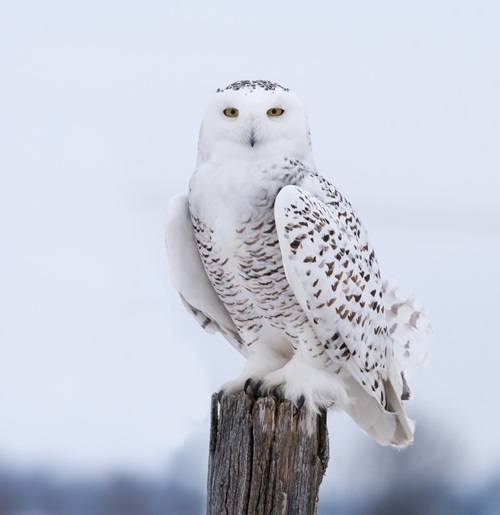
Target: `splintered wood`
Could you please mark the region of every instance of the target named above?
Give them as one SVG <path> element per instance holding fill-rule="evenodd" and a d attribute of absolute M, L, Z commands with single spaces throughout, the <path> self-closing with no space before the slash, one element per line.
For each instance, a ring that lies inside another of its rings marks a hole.
<path fill-rule="evenodd" d="M 296 414 L 297 409 L 291 402 L 272 397 L 255 399 L 242 393 L 223 397 L 220 406 L 216 394 L 212 398 L 212 415 L 209 458 L 207 515 L 315 515 L 317 510 L 318 490 L 327 467 L 329 453 L 326 414 L 312 415 L 303 410 Z"/>

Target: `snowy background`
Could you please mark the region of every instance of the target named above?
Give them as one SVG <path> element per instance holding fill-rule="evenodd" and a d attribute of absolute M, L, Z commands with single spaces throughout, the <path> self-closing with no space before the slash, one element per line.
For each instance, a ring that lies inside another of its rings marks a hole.
<path fill-rule="evenodd" d="M 206 468 L 210 394 L 240 371 L 242 359 L 222 337 L 206 335 L 184 309 L 170 284 L 164 245 L 164 218 L 169 197 L 185 191 L 196 160 L 197 135 L 204 104 L 215 89 L 240 79 L 268 79 L 286 86 L 300 96 L 308 111 L 317 168 L 352 202 L 370 233 L 383 273 L 400 281 L 427 305 L 436 331 L 430 366 L 417 372 L 410 383 L 416 399 L 407 406 L 411 416 L 417 419 L 418 473 L 426 474 L 436 463 L 450 463 L 441 474 L 472 492 L 500 476 L 499 343 L 498 331 L 500 276 L 500 2 L 486 0 L 310 2 L 256 0 L 252 2 L 98 1 L 75 2 L 22 0 L 0 3 L 0 467 L 20 475 L 41 470 L 66 477 L 106 478 L 116 473 L 130 473 L 155 481 L 174 467 L 177 480 L 203 488 Z M 404 464 L 404 453 L 378 448 L 344 415 L 330 416 L 331 464 L 322 489 L 342 498 L 355 491 L 384 488 L 386 460 Z"/>

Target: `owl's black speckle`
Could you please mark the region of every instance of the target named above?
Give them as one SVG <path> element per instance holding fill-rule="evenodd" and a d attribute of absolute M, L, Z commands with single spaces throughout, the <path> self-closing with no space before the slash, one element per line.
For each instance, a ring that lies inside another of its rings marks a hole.
<path fill-rule="evenodd" d="M 225 88 L 221 89 L 217 89 L 217 93 L 229 90 L 233 90 L 236 91 L 242 89 L 246 89 L 250 92 L 258 88 L 267 91 L 272 91 L 281 90 L 287 92 L 290 90 L 288 89 L 279 85 L 279 84 L 264 80 L 256 80 L 252 81 L 248 80 L 244 80 L 242 81 L 238 81 L 231 84 Z"/>

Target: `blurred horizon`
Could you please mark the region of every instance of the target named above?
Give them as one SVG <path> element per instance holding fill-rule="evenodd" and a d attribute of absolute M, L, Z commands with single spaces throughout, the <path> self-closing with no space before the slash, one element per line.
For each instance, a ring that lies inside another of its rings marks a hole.
<path fill-rule="evenodd" d="M 464 488 L 455 471 L 459 449 L 450 446 L 446 439 L 435 439 L 435 435 L 424 433 L 414 445 L 402 452 L 372 444 L 367 440 L 352 458 L 355 464 L 368 466 L 369 474 L 353 475 L 358 478 L 357 491 L 363 490 L 363 495 L 353 495 L 352 491 L 336 491 L 331 488 L 332 468 L 336 466 L 335 448 L 331 449 L 329 467 L 320 490 L 318 515 L 337 513 L 344 515 L 381 515 L 392 513 L 407 515 L 429 513 L 437 515 L 490 515 L 500 510 L 500 468 L 485 482 Z M 13 513 L 45 515 L 89 515 L 96 514 L 119 515 L 201 515 L 206 512 L 206 468 L 200 464 L 199 440 L 195 439 L 180 449 L 162 475 L 153 476 L 116 471 L 104 476 L 68 476 L 37 469 L 30 471 L 16 471 L 0 465 L 0 515 L 8 515 Z M 208 447 L 203 454 L 208 458 Z"/>

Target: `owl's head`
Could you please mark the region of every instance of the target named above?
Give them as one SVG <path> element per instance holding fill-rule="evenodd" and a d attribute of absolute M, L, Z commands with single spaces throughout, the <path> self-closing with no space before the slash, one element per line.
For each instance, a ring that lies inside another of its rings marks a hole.
<path fill-rule="evenodd" d="M 245 159 L 279 157 L 286 155 L 312 163 L 312 155 L 308 123 L 304 108 L 298 97 L 282 86 L 268 81 L 238 81 L 223 89 L 219 89 L 209 102 L 204 115 L 200 132 L 198 150 L 198 164 L 211 159 L 222 160 L 231 157 L 244 157 Z"/>

